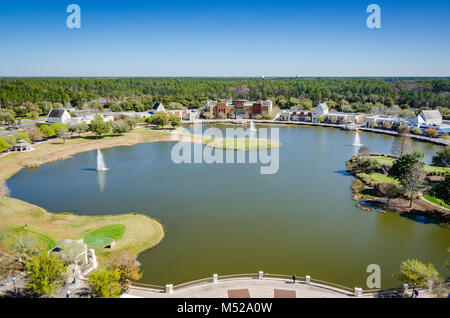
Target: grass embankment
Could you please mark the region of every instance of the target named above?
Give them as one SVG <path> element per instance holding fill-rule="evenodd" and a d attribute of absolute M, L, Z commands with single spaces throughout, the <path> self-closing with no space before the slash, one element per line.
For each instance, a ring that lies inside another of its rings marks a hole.
<path fill-rule="evenodd" d="M 128 214 L 93 216 L 81 216 L 67 213 L 55 214 L 49 212 L 37 206 L 13 198 L 5 197 L 0 200 L 0 215 L 1 225 L 7 227 L 10 231 L 19 235 L 24 233 L 29 234 L 35 234 L 39 241 L 43 242 L 47 248 L 55 247 L 55 243 L 67 238 L 74 239 L 81 239 L 87 236 L 96 234 L 105 237 L 110 237 L 116 239 L 116 246 L 112 249 L 106 249 L 102 247 L 96 247 L 96 253 L 101 258 L 107 256 L 109 253 L 121 250 L 127 250 L 133 253 L 139 253 L 155 246 L 164 238 L 164 229 L 162 224 L 156 220 L 144 215 L 138 214 Z"/>
<path fill-rule="evenodd" d="M 424 168 L 425 172 L 429 173 L 442 174 L 450 174 L 450 168 L 444 167 L 433 166 L 426 164 L 425 163 Z M 379 156 L 370 156 L 370 159 L 373 159 L 379 162 L 380 164 L 388 166 L 392 166 L 394 162 L 396 159 L 395 158 Z"/>
<path fill-rule="evenodd" d="M 369 174 L 370 178 L 374 180 L 377 183 L 391 183 L 400 186 L 400 182 L 397 180 L 393 178 L 383 174 L 379 173 L 371 173 L 373 174 Z"/>
<path fill-rule="evenodd" d="M 428 194 L 424 194 L 424 198 L 429 201 L 433 203 L 438 205 L 447 209 L 450 209 L 450 205 L 447 205 L 444 201 L 440 199 L 435 197 Z"/>

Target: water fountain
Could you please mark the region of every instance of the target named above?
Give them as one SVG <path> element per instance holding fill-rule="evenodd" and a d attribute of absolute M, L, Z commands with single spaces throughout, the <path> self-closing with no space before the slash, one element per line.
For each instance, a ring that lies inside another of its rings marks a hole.
<path fill-rule="evenodd" d="M 257 130 L 253 121 L 250 121 L 249 136 L 249 138 L 255 138 L 256 132 Z"/>
<path fill-rule="evenodd" d="M 353 146 L 362 146 L 360 139 L 359 134 L 360 133 L 356 132 L 353 143 Z"/>
<path fill-rule="evenodd" d="M 101 153 L 100 149 L 98 149 L 97 154 L 97 171 L 104 171 L 108 170 L 105 165 L 102 153 Z"/>

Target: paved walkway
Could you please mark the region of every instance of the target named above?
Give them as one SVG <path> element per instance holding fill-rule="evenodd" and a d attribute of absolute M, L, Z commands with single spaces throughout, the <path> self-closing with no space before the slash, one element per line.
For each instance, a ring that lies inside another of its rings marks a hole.
<path fill-rule="evenodd" d="M 292 281 L 266 278 L 260 280 L 256 278 L 245 278 L 243 279 L 220 280 L 216 283 L 209 282 L 191 286 L 175 290 L 173 294 L 169 294 L 164 291 L 158 291 L 137 287 L 131 287 L 125 297 L 163 298 L 228 298 L 228 289 L 248 289 L 251 298 L 274 298 L 274 289 L 291 290 L 295 290 L 297 298 L 336 298 L 355 297 L 351 293 L 340 290 L 314 284 L 310 285 L 298 282 L 294 284 Z"/>

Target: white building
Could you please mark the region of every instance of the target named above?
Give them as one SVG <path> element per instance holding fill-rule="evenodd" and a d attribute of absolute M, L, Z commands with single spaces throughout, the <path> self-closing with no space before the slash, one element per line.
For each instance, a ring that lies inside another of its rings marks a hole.
<path fill-rule="evenodd" d="M 47 117 L 46 122 L 51 123 L 57 123 L 67 124 L 71 120 L 71 116 L 67 110 L 59 109 L 52 109 L 49 113 Z"/>
<path fill-rule="evenodd" d="M 442 116 L 439 110 L 424 110 L 418 115 L 414 121 L 414 125 L 418 127 L 422 125 L 431 126 L 437 126 L 442 124 Z"/>
<path fill-rule="evenodd" d="M 160 103 L 155 102 L 151 110 L 151 113 L 154 113 L 162 111 L 164 112 L 165 110 L 164 106 Z"/>
<path fill-rule="evenodd" d="M 316 108 L 313 115 L 313 121 L 317 121 L 318 118 L 323 118 L 327 115 L 329 111 L 328 107 L 326 103 L 320 103 Z"/>
<path fill-rule="evenodd" d="M 370 115 L 365 117 L 365 120 L 364 125 L 367 127 L 371 127 L 375 128 L 382 127 L 385 125 L 393 126 L 394 125 L 398 125 L 404 122 L 404 120 L 395 116 L 385 115 Z"/>

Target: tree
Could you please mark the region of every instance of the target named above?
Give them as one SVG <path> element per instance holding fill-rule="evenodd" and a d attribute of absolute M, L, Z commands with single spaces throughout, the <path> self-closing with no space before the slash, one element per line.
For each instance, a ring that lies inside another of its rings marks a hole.
<path fill-rule="evenodd" d="M 446 146 L 446 147 L 436 152 L 436 153 L 432 158 L 432 164 L 438 166 L 446 167 L 450 167 L 450 146 Z"/>
<path fill-rule="evenodd" d="M 10 148 L 9 144 L 4 141 L 5 140 L 0 139 L 0 152 L 3 152 Z"/>
<path fill-rule="evenodd" d="M 446 204 L 450 204 L 450 175 L 446 175 L 444 181 L 436 184 L 433 186 L 430 192 L 432 195 L 438 198 L 443 200 Z"/>
<path fill-rule="evenodd" d="M 398 136 L 393 140 L 392 151 L 393 154 L 402 156 L 405 154 L 409 153 L 412 149 L 412 143 L 411 139 L 409 135 L 409 127 L 404 125 L 403 125 L 398 128 Z"/>
<path fill-rule="evenodd" d="M 415 151 L 412 153 L 404 155 L 397 159 L 389 170 L 389 175 L 395 178 L 400 181 L 400 180 L 411 168 L 415 163 L 419 163 L 422 165 L 424 164 L 419 161 L 424 158 L 424 154 L 418 151 Z"/>
<path fill-rule="evenodd" d="M 13 111 L 8 109 L 4 110 L 2 110 L 4 109 L 0 110 L 0 124 L 13 125 L 14 125 L 15 122 L 14 117 L 15 115 Z"/>
<path fill-rule="evenodd" d="M 153 123 L 161 128 L 168 124 L 169 120 L 167 113 L 163 112 L 156 112 L 156 113 L 153 117 Z"/>
<path fill-rule="evenodd" d="M 412 297 L 414 297 L 414 292 L 417 287 L 424 287 L 428 286 L 429 281 L 436 282 L 439 276 L 439 274 L 432 263 L 426 265 L 416 259 L 409 259 L 400 263 L 400 271 L 396 276 L 399 281 L 413 287 Z"/>
<path fill-rule="evenodd" d="M 179 127 L 181 125 L 181 121 L 179 117 L 175 114 L 171 114 L 169 117 L 170 122 L 172 127 Z"/>
<path fill-rule="evenodd" d="M 64 140 L 63 141 L 65 144 L 66 139 L 69 139 L 70 138 L 70 134 L 67 128 L 61 127 L 63 128 L 59 129 L 58 137 Z"/>
<path fill-rule="evenodd" d="M 117 298 L 121 296 L 122 290 L 119 282 L 121 277 L 119 269 L 104 269 L 102 270 L 96 270 L 92 272 L 89 276 L 88 280 L 92 291 L 96 298 Z"/>
<path fill-rule="evenodd" d="M 41 130 L 44 137 L 45 138 L 49 138 L 55 136 L 55 131 L 52 126 L 47 125 L 43 125 L 38 128 Z"/>
<path fill-rule="evenodd" d="M 410 200 L 410 209 L 412 206 L 413 200 L 415 194 L 426 189 L 427 187 L 426 176 L 426 172 L 422 169 L 423 165 L 419 162 L 415 162 L 411 167 L 399 180 L 403 187 L 406 193 Z"/>
<path fill-rule="evenodd" d="M 65 124 L 61 124 L 63 123 L 56 122 L 51 124 L 50 127 L 52 127 L 54 131 L 56 136 L 59 136 L 62 129 L 63 130 L 67 130 L 68 128 L 69 127 Z"/>
<path fill-rule="evenodd" d="M 48 297 L 55 293 L 58 289 L 64 286 L 65 276 L 67 265 L 58 257 L 51 252 L 48 256 L 47 253 L 42 253 L 30 259 L 25 265 L 26 271 L 26 290 L 35 295 L 44 295 Z"/>
<path fill-rule="evenodd" d="M 147 117 L 144 119 L 145 123 L 150 124 L 154 123 L 153 122 L 153 118 L 154 117 L 150 116 L 148 117 Z"/>
<path fill-rule="evenodd" d="M 387 206 L 390 206 L 390 200 L 399 196 L 400 194 L 400 190 L 398 186 L 392 183 L 382 183 L 377 185 L 377 189 L 379 193 L 385 197 L 386 197 L 386 202 Z"/>
<path fill-rule="evenodd" d="M 362 146 L 358 151 L 358 156 L 363 156 L 363 157 L 367 156 L 371 154 L 371 152 L 369 148 L 365 146 Z"/>
<path fill-rule="evenodd" d="M 77 134 L 78 136 L 88 131 L 89 129 L 88 124 L 85 122 L 81 122 L 79 123 L 73 124 L 68 127 L 68 131 L 72 134 Z"/>
<path fill-rule="evenodd" d="M 100 137 L 110 131 L 110 126 L 107 122 L 103 121 L 102 117 L 97 115 L 93 121 L 91 121 L 90 126 L 91 131 L 95 133 L 98 137 Z"/>
<path fill-rule="evenodd" d="M 121 120 L 113 123 L 111 127 L 113 132 L 113 133 L 117 134 L 122 135 L 127 132 L 129 131 L 129 127 L 127 123 L 125 121 Z"/>
<path fill-rule="evenodd" d="M 43 139 L 43 135 L 42 131 L 38 128 L 34 126 L 27 129 L 27 132 L 29 136 L 32 141 L 41 140 Z"/>
<path fill-rule="evenodd" d="M 107 267 L 112 270 L 115 269 L 119 270 L 120 274 L 119 282 L 123 293 L 127 290 L 130 284 L 138 280 L 142 277 L 142 272 L 140 272 L 138 262 L 137 264 L 135 256 L 132 256 L 130 252 L 126 251 L 121 251 L 110 256 Z"/>

